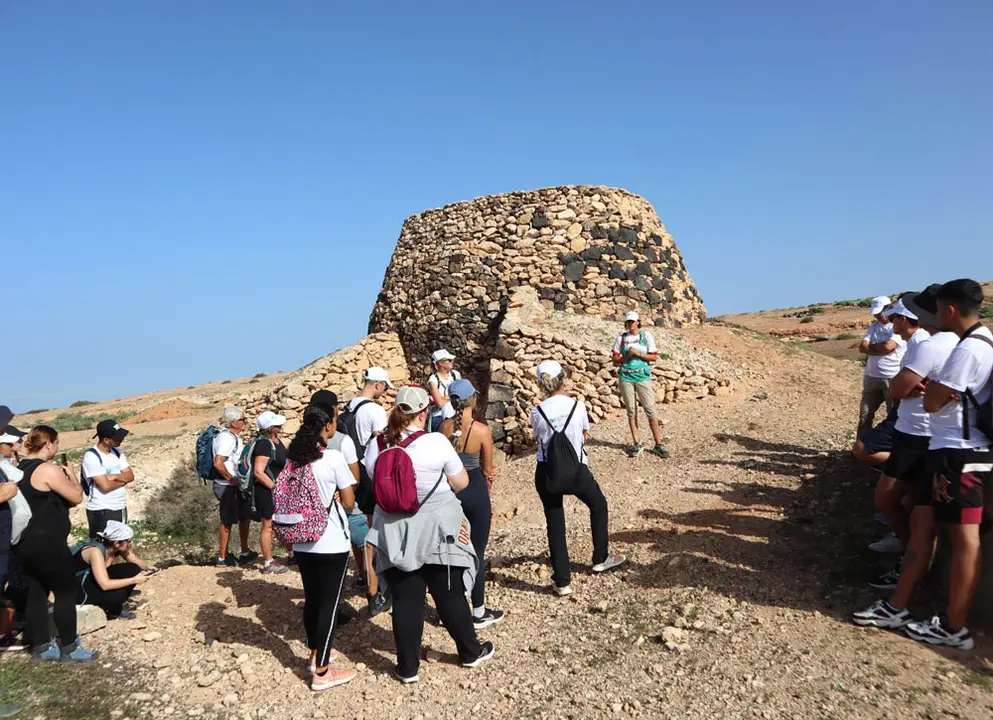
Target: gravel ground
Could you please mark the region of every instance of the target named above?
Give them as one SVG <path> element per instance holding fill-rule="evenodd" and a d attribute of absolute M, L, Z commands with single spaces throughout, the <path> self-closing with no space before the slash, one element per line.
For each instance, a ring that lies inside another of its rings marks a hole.
<path fill-rule="evenodd" d="M 496 658 L 478 670 L 465 670 L 452 663 L 453 645 L 430 613 L 423 643 L 431 652 L 417 685 L 401 686 L 390 678 L 394 658 L 389 616 L 354 619 L 340 631 L 334 643 L 361 672 L 353 683 L 315 696 L 305 684 L 307 653 L 300 620 L 301 586 L 296 572 L 270 578 L 255 571 L 182 566 L 166 570 L 143 587 L 149 605 L 134 622 L 116 621 L 86 640 L 137 665 L 147 691 L 124 698 L 117 717 L 509 718 L 636 718 L 993 718 L 993 642 L 982 632 L 972 653 L 935 651 L 894 634 L 857 628 L 846 621 L 849 612 L 874 598 L 863 583 L 877 568 L 864 545 L 880 533 L 870 520 L 872 474 L 845 457 L 857 413 L 859 368 L 738 330 L 709 326 L 682 332 L 691 344 L 748 370 L 731 395 L 664 407 L 670 460 L 625 458 L 626 424 L 619 418 L 599 424 L 590 445 L 591 465 L 610 503 L 611 549 L 628 554 L 628 564 L 604 577 L 587 573 L 591 549 L 586 511 L 576 500 L 566 505 L 575 594 L 565 600 L 552 596 L 542 513 L 533 485 L 533 456 L 505 465 L 493 491 L 494 514 L 487 604 L 508 611 L 506 621 L 481 633 L 497 645 Z M 930 612 L 938 602 L 933 591 L 924 591 L 917 613 Z M 353 589 L 347 600 L 356 610 L 365 603 Z"/>

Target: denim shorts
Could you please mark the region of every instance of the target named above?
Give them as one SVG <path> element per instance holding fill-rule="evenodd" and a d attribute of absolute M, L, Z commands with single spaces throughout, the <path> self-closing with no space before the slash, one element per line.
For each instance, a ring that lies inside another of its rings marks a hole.
<path fill-rule="evenodd" d="M 349 514 L 348 518 L 351 542 L 354 547 L 364 547 L 366 538 L 369 529 L 365 514 Z"/>

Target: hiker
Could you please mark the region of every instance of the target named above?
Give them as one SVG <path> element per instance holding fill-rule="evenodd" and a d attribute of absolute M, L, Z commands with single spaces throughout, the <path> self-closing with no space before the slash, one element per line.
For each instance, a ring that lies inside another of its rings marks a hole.
<path fill-rule="evenodd" d="M 304 413 L 301 426 L 287 448 L 287 472 L 308 465 L 313 474 L 322 507 L 328 510 L 326 527 L 317 541 L 293 545 L 294 555 L 301 574 L 305 598 L 303 617 L 308 646 L 311 651 L 312 690 L 320 691 L 350 682 L 357 674 L 356 669 L 330 668 L 331 662 L 341 655 L 332 650 L 335 626 L 350 550 L 347 515 L 354 505 L 354 479 L 341 452 L 327 448 L 327 441 L 334 433 L 333 418 L 321 408 L 310 406 Z"/>
<path fill-rule="evenodd" d="M 0 430 L 0 465 L 11 467 L 16 467 L 19 461 L 19 454 L 22 449 L 23 437 L 27 434 L 14 426 L 9 424 L 4 424 Z M 0 413 L 0 421 L 4 416 Z M 0 406 L 1 409 L 7 406 Z"/>
<path fill-rule="evenodd" d="M 364 372 L 364 383 L 360 393 L 347 404 L 346 409 L 338 419 L 338 427 L 353 440 L 359 465 L 360 480 L 356 493 L 356 505 L 366 517 L 367 527 L 371 527 L 375 504 L 375 496 L 372 490 L 372 482 L 363 463 L 363 459 L 373 437 L 385 431 L 387 424 L 387 412 L 376 402 L 393 386 L 385 369 L 378 367 L 372 367 Z M 389 610 L 393 604 L 389 588 L 380 588 L 378 575 L 372 570 L 374 563 L 374 549 L 367 545 L 365 550 L 366 558 L 364 565 L 368 582 L 366 590 L 369 615 L 373 617 Z"/>
<path fill-rule="evenodd" d="M 59 452 L 59 434 L 50 426 L 40 425 L 32 429 L 23 441 L 25 455 L 17 467 L 24 475 L 18 486 L 31 509 L 32 516 L 14 552 L 21 564 L 27 589 L 26 620 L 26 638 L 35 659 L 87 662 L 97 657 L 98 651 L 85 650 L 79 643 L 77 636 L 75 601 L 76 583 L 73 558 L 66 541 L 70 531 L 69 508 L 83 503 L 84 493 L 70 467 L 50 462 Z M 54 594 L 53 616 L 59 641 L 49 637 L 48 593 Z"/>
<path fill-rule="evenodd" d="M 90 538 L 96 538 L 111 519 L 127 524 L 127 501 L 125 488 L 134 481 L 134 474 L 126 457 L 119 447 L 129 432 L 111 418 L 98 423 L 95 437 L 99 442 L 84 453 L 81 468 L 81 486 L 88 496 L 86 510 Z"/>
<path fill-rule="evenodd" d="M 476 553 L 477 572 L 471 595 L 473 621 L 475 628 L 479 630 L 501 622 L 505 616 L 504 611 L 487 608 L 485 604 L 485 578 L 486 570 L 485 553 L 489 537 L 492 515 L 490 491 L 496 476 L 493 460 L 493 443 L 491 431 L 485 422 L 477 422 L 473 417 L 477 396 L 476 390 L 469 380 L 459 379 L 452 383 L 448 391 L 454 417 L 443 422 L 440 432 L 450 438 L 469 477 L 468 486 L 457 494 L 470 525 L 470 538 Z"/>
<path fill-rule="evenodd" d="M 866 357 L 856 439 L 861 439 L 872 428 L 875 415 L 879 407 L 885 403 L 889 413 L 893 408 L 893 401 L 888 397 L 889 382 L 900 371 L 900 361 L 906 348 L 905 342 L 894 334 L 893 328 L 883 311 L 890 305 L 890 298 L 886 296 L 878 296 L 871 301 L 869 314 L 874 318 L 869 327 L 859 347 L 859 352 Z"/>
<path fill-rule="evenodd" d="M 455 356 L 445 349 L 438 349 L 432 355 L 432 364 L 435 371 L 428 376 L 428 389 L 432 402 L 429 418 L 429 432 L 438 432 L 444 419 L 443 411 L 450 402 L 449 391 L 452 383 L 462 378 L 460 373 L 453 368 Z"/>
<path fill-rule="evenodd" d="M 589 508 L 593 545 L 592 569 L 595 574 L 615 568 L 625 561 L 624 555 L 608 553 L 608 504 L 598 484 L 589 470 L 585 442 L 588 438 L 590 425 L 585 404 L 567 395 L 567 374 L 561 364 L 552 360 L 545 360 L 537 366 L 538 385 L 546 398 L 530 414 L 531 427 L 538 444 L 535 486 L 544 508 L 552 567 L 553 592 L 560 597 L 571 595 L 571 577 L 563 503 L 565 494 L 574 495 Z M 575 481 L 567 493 L 553 492 L 548 486 L 550 470 L 546 461 L 549 444 L 555 434 L 560 434 L 569 441 L 577 464 Z"/>
<path fill-rule="evenodd" d="M 368 447 L 364 460 L 368 473 L 375 478 L 378 461 L 401 472 L 401 479 L 413 480 L 414 489 L 404 483 L 404 488 L 416 495 L 419 508 L 415 513 L 388 513 L 378 506 L 366 542 L 376 550 L 376 571 L 383 575 L 393 594 L 393 633 L 398 656 L 394 676 L 402 683 L 417 683 L 427 590 L 431 592 L 439 618 L 455 644 L 462 667 L 475 668 L 491 658 L 495 651 L 492 643 L 478 641 L 466 596 L 473 588 L 477 567 L 475 552 L 471 543 L 469 523 L 455 494 L 468 486 L 469 478 L 452 444 L 440 433 L 425 433 L 431 399 L 423 388 L 407 386 L 399 390 L 384 433 Z M 406 453 L 399 460 L 392 453 Z"/>
<path fill-rule="evenodd" d="M 884 512 L 906 547 L 906 553 L 898 565 L 869 584 L 874 588 L 892 590 L 888 600 L 878 600 L 867 608 L 853 614 L 853 621 L 859 625 L 900 630 L 913 620 L 907 608 L 917 584 L 928 570 L 934 550 L 935 530 L 932 505 L 933 475 L 929 467 L 931 437 L 934 431 L 932 417 L 923 407 L 924 388 L 941 375 L 943 366 L 960 339 L 954 332 L 939 331 L 937 296 L 940 285 L 932 285 L 924 291 L 902 299 L 903 305 L 918 318 L 920 324 L 934 334 L 930 338 L 909 348 L 904 358 L 904 367 L 891 383 L 890 394 L 900 401 L 894 452 L 876 489 L 877 506 Z M 911 507 L 908 518 L 902 506 L 905 495 Z"/>
<path fill-rule="evenodd" d="M 320 407 L 331 416 L 335 432 L 328 438 L 327 447 L 341 452 L 357 484 L 361 481 L 361 470 L 354 442 L 347 433 L 338 431 L 338 399 L 334 391 L 320 390 L 314 393 L 310 401 L 310 406 Z M 375 582 L 375 576 L 366 568 L 367 562 L 365 540 L 368 530 L 368 521 L 366 516 L 356 504 L 348 513 L 348 518 L 351 546 L 358 574 L 358 587 L 364 592 L 368 589 L 370 574 Z M 373 596 L 375 596 L 378 585 L 373 589 Z"/>
<path fill-rule="evenodd" d="M 133 550 L 133 529 L 121 522 L 111 519 L 94 539 L 86 540 L 73 548 L 75 571 L 78 584 L 76 603 L 95 605 L 102 608 L 110 619 L 134 619 L 137 615 L 124 607 L 137 585 L 144 583 L 159 569 L 147 564 Z"/>
<path fill-rule="evenodd" d="M 625 318 L 625 332 L 618 335 L 613 347 L 612 357 L 613 365 L 618 368 L 620 393 L 626 409 L 633 443 L 627 449 L 628 455 L 633 458 L 642 454 L 644 448 L 640 441 L 637 412 L 639 404 L 645 412 L 655 445 L 651 452 L 659 458 L 668 458 L 669 454 L 662 443 L 663 435 L 656 413 L 656 404 L 651 365 L 659 357 L 653 333 L 642 330 L 638 311 L 629 311 Z"/>
<path fill-rule="evenodd" d="M 219 552 L 215 565 L 231 567 L 248 564 L 258 558 L 258 554 L 249 549 L 250 513 L 251 500 L 244 497 L 239 489 L 237 467 L 244 445 L 240 435 L 246 424 L 244 411 L 238 406 L 226 406 L 222 416 L 222 429 L 212 440 L 213 456 L 212 476 L 214 493 L 219 502 Z M 229 554 L 228 549 L 232 527 L 238 524 L 242 552 L 237 560 Z"/>
<path fill-rule="evenodd" d="M 279 436 L 286 421 L 286 417 L 268 410 L 261 413 L 257 419 L 258 436 L 253 443 L 251 458 L 251 470 L 254 481 L 253 494 L 254 506 L 262 525 L 259 541 L 263 562 L 262 572 L 266 574 L 280 574 L 288 571 L 288 566 L 273 561 L 273 491 L 276 479 L 286 463 L 286 448 Z"/>
<path fill-rule="evenodd" d="M 965 624 L 981 571 L 979 527 L 984 518 L 986 485 L 993 477 L 993 430 L 989 407 L 993 394 L 993 333 L 979 322 L 979 313 L 984 297 L 980 284 L 970 279 L 957 279 L 944 284 L 937 291 L 938 318 L 941 330 L 955 333 L 960 340 L 950 354 L 936 380 L 928 383 L 923 400 L 923 409 L 929 413 L 932 435 L 928 455 L 929 470 L 933 477 L 933 520 L 946 529 L 951 542 L 951 571 L 946 612 L 927 621 L 910 622 L 905 630 L 912 639 L 932 644 L 971 650 L 974 641 Z"/>
<path fill-rule="evenodd" d="M 11 556 L 11 543 L 13 530 L 11 509 L 9 503 L 18 493 L 18 483 L 24 474 L 17 468 L 18 455 L 24 433 L 8 423 L 14 416 L 6 406 L 0 406 L 0 423 L 5 424 L 0 434 L 0 604 L 0 652 L 25 650 L 26 646 L 12 627 L 14 616 L 14 604 L 10 598 L 13 593 L 8 591 L 6 584 L 7 578 L 16 573 L 17 559 Z"/>
<path fill-rule="evenodd" d="M 910 396 L 921 380 L 922 375 L 906 368 L 913 359 L 920 366 L 917 353 L 920 346 L 931 339 L 930 329 L 936 332 L 935 323 L 922 328 L 919 316 L 908 308 L 901 297 L 883 314 L 890 320 L 895 334 L 907 343 L 907 350 L 901 361 L 901 370 L 890 383 L 889 395 L 896 405 L 893 417 L 892 449 L 875 487 L 875 501 L 877 509 L 884 516 L 891 531 L 885 537 L 868 545 L 871 551 L 883 553 L 902 552 L 909 540 L 909 512 L 903 505 L 908 486 L 903 479 L 922 470 L 930 436 L 928 417 L 923 411 L 920 396 Z M 899 563 L 869 584 L 878 589 L 893 589 L 899 577 Z M 940 340 L 938 345 L 929 345 L 927 349 L 933 351 L 941 344 Z M 924 355 L 930 368 L 930 357 L 926 350 Z M 913 292 L 905 297 L 910 303 Z"/>

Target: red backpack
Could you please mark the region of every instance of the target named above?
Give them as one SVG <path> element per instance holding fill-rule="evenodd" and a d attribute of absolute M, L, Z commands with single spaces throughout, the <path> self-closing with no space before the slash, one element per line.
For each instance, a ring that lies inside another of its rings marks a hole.
<path fill-rule="evenodd" d="M 417 512 L 423 503 L 419 502 L 416 486 L 416 474 L 411 458 L 405 449 L 415 440 L 427 433 L 417 430 L 397 445 L 388 447 L 384 434 L 377 436 L 379 453 L 375 464 L 373 482 L 377 505 L 386 513 L 397 514 L 412 514 Z M 444 472 L 425 498 L 425 503 L 432 496 L 444 477 Z"/>

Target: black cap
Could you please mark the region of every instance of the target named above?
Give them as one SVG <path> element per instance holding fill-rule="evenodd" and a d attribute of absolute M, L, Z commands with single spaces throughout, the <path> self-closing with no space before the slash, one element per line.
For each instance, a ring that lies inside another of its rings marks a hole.
<path fill-rule="evenodd" d="M 333 417 L 336 413 L 336 409 L 338 405 L 338 400 L 337 395 L 332 391 L 323 389 L 314 392 L 310 400 L 309 406 L 318 407 L 326 412 L 328 415 Z"/>
<path fill-rule="evenodd" d="M 14 418 L 14 414 L 8 407 L 4 405 L 0 405 L 0 425 L 6 426 Z"/>
<path fill-rule="evenodd" d="M 97 432 L 95 436 L 101 439 L 123 439 L 130 432 L 123 428 L 113 419 L 107 419 L 99 422 L 97 426 Z"/>
<path fill-rule="evenodd" d="M 936 329 L 940 325 L 937 316 L 937 294 L 943 285 L 936 283 L 917 293 L 907 293 L 900 298 L 906 308 L 917 316 L 920 323 Z"/>
<path fill-rule="evenodd" d="M 6 435 L 20 438 L 25 436 L 27 433 L 18 429 L 12 425 L 7 425 L 0 430 L 0 436 Z"/>

